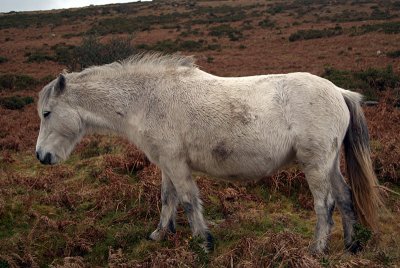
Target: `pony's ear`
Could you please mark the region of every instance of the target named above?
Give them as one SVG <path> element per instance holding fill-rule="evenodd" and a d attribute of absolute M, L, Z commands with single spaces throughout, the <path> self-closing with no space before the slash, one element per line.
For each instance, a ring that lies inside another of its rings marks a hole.
<path fill-rule="evenodd" d="M 57 79 L 55 86 L 54 85 L 54 90 L 56 94 L 60 94 L 64 91 L 66 84 L 66 79 L 64 75 L 62 74 L 60 74 Z"/>

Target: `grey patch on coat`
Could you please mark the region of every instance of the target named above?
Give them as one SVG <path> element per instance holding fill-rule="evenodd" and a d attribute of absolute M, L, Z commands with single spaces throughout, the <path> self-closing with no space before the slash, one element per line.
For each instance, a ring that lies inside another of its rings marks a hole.
<path fill-rule="evenodd" d="M 234 151 L 231 149 L 229 149 L 224 141 L 221 141 L 213 148 L 212 153 L 213 157 L 218 161 L 221 162 L 227 160 L 232 153 Z"/>
<path fill-rule="evenodd" d="M 240 122 L 245 125 L 249 124 L 251 121 L 252 117 L 249 110 L 250 110 L 250 107 L 246 104 L 245 104 L 238 102 L 230 102 L 229 105 L 230 111 L 233 119 L 236 121 Z"/>

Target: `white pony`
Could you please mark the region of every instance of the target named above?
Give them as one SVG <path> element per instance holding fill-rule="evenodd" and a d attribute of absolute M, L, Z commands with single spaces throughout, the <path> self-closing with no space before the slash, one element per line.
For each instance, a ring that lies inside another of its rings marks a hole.
<path fill-rule="evenodd" d="M 312 250 L 317 253 L 324 253 L 333 223 L 332 214 L 336 203 L 342 215 L 346 248 L 354 253 L 360 249 L 360 243 L 354 240 L 354 225 L 357 220 L 373 229 L 376 225 L 376 212 L 380 199 L 376 188 L 377 182 L 371 164 L 366 123 L 360 104 L 361 96 L 357 93 L 342 89 L 327 80 L 308 73 L 297 73 L 228 78 L 215 76 L 199 70 L 191 57 L 149 54 L 134 57 L 122 62 L 88 68 L 78 73 L 62 74 L 40 92 L 38 110 L 41 122 L 36 148 L 37 158 L 44 164 L 53 164 L 66 159 L 85 133 L 108 130 L 126 137 L 143 151 L 162 171 L 162 210 L 158 227 L 149 237 L 155 240 L 163 239 L 167 231 L 174 231 L 177 205 L 181 202 L 188 217 L 193 234 L 203 238 L 206 249 L 213 249 L 213 239 L 204 220 L 197 186 L 191 175 L 193 170 L 229 180 L 252 180 L 270 175 L 282 166 L 297 160 L 305 174 L 314 199 L 314 208 L 318 218 Z M 339 167 L 339 152 L 344 142 L 350 186 L 346 184 Z"/>

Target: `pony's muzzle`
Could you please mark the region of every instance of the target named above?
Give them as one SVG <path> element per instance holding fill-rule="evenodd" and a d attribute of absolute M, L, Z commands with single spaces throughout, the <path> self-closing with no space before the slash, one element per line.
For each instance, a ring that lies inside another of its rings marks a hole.
<path fill-rule="evenodd" d="M 46 153 L 43 158 L 43 153 L 39 150 L 40 151 L 36 151 L 36 156 L 39 161 L 43 164 L 48 165 L 52 164 L 52 157 L 51 153 Z"/>

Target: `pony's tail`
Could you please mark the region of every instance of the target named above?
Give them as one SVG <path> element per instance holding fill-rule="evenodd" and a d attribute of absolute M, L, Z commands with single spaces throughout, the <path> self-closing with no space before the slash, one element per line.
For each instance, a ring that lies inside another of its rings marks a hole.
<path fill-rule="evenodd" d="M 383 205 L 382 199 L 379 192 L 378 185 L 378 181 L 374 172 L 370 156 L 369 137 L 368 130 L 365 117 L 360 104 L 362 97 L 360 94 L 343 89 L 342 94 L 349 110 L 350 114 L 350 123 L 344 139 L 344 146 L 347 171 L 352 192 L 353 199 L 357 216 L 361 224 L 375 231 L 377 230 L 378 220 L 378 207 Z"/>

